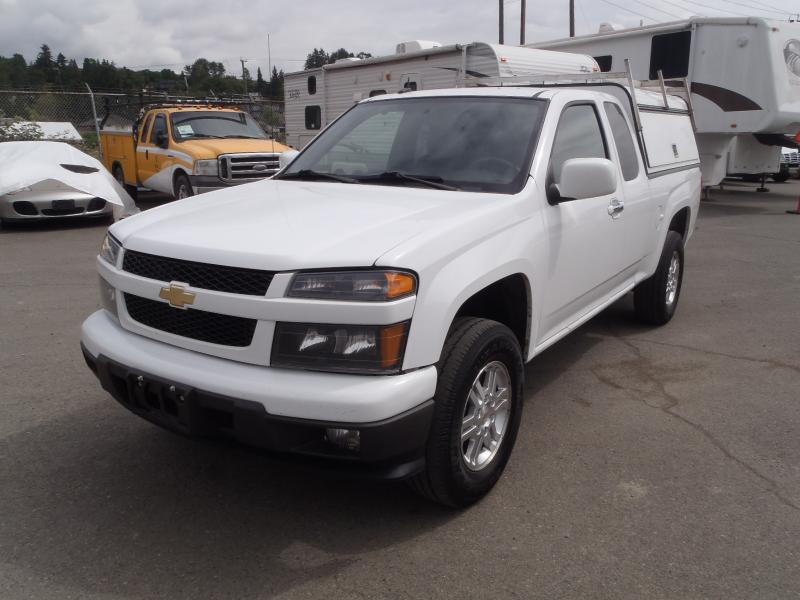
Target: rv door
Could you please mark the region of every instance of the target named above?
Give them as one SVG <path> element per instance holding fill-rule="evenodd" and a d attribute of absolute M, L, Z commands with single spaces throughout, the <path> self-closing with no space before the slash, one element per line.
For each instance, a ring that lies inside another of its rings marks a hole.
<path fill-rule="evenodd" d="M 422 89 L 421 81 L 421 77 L 419 73 L 410 73 L 406 74 L 402 74 L 400 79 L 400 83 L 401 91 L 416 91 Z"/>

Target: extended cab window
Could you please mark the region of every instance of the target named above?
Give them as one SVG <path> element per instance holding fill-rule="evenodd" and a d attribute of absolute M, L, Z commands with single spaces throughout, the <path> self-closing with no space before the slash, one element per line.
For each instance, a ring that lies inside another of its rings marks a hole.
<path fill-rule="evenodd" d="M 149 138 L 149 130 L 151 126 L 153 118 L 152 112 L 146 116 L 139 132 L 139 143 L 146 142 Z"/>
<path fill-rule="evenodd" d="M 461 190 L 516 194 L 528 178 L 532 156 L 539 133 L 546 105 L 545 101 L 528 98 L 498 97 L 442 97 L 375 100 L 357 105 L 337 120 L 299 155 L 279 178 L 321 177 L 325 175 L 345 176 L 351 181 L 384 185 L 422 185 L 426 181 Z"/>
<path fill-rule="evenodd" d="M 163 134 L 166 138 L 167 131 L 166 120 L 165 114 L 157 114 L 150 132 L 149 141 L 152 144 L 156 145 L 159 134 Z"/>
<path fill-rule="evenodd" d="M 551 157 L 551 171 L 554 182 L 559 182 L 562 167 L 565 161 L 575 158 L 608 158 L 605 142 L 600 124 L 594 106 L 589 104 L 566 106 L 560 118 L 553 145 Z"/>
<path fill-rule="evenodd" d="M 638 175 L 639 171 L 639 165 L 637 153 L 632 135 L 629 127 L 620 107 L 612 102 L 605 102 L 604 107 L 611 129 L 618 155 L 623 176 L 626 181 L 634 180 Z"/>

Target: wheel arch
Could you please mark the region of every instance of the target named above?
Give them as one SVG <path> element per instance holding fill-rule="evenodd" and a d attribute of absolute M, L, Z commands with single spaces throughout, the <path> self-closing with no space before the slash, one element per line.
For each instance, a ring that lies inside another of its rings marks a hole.
<path fill-rule="evenodd" d="M 523 357 L 526 356 L 531 336 L 532 306 L 532 294 L 530 282 L 527 276 L 521 272 L 517 272 L 498 279 L 480 289 L 464 300 L 456 311 L 453 320 L 463 317 L 473 317 L 489 319 L 499 322 L 507 326 L 512 331 L 519 342 Z"/>
<path fill-rule="evenodd" d="M 677 232 L 685 240 L 687 239 L 691 217 L 691 208 L 687 206 L 684 206 L 677 211 L 672 217 L 667 230 Z"/>

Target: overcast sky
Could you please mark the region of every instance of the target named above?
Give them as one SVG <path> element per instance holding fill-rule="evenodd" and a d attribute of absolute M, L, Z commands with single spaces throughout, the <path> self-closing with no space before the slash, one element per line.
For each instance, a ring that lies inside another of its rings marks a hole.
<path fill-rule="evenodd" d="M 342 47 L 354 52 L 365 51 L 378 55 L 393 53 L 396 42 L 415 39 L 427 39 L 446 43 L 476 41 L 497 41 L 498 0 L 340 0 L 336 2 L 321 0 L 133 0 L 0 0 L 0 55 L 7 56 L 19 51 L 30 61 L 34 59 L 42 42 L 80 62 L 84 57 L 109 58 L 119 66 L 179 69 L 199 56 L 222 61 L 230 72 L 240 73 L 239 57 L 250 59 L 248 66 L 254 74 L 257 66 L 267 69 L 267 34 L 270 34 L 272 63 L 288 72 L 300 69 L 307 53 L 315 46 L 331 50 Z M 704 0 L 700 3 L 689 0 L 575 0 L 577 34 L 595 32 L 602 21 L 625 26 L 668 21 L 696 14 L 727 16 L 748 14 L 785 19 L 791 11 L 800 12 L 800 0 L 770 0 L 769 5 L 757 0 Z M 528 0 L 527 41 L 547 40 L 568 35 L 568 0 Z M 506 0 L 506 43 L 518 44 L 520 0 Z"/>

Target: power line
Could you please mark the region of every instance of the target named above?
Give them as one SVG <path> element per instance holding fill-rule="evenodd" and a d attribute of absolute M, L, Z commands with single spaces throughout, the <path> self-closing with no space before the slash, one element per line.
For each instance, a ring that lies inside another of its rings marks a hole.
<path fill-rule="evenodd" d="M 677 19 L 682 19 L 683 17 L 649 4 L 641 0 L 633 0 L 653 10 L 660 12 Z"/>
<path fill-rule="evenodd" d="M 720 8 L 692 0 L 691 4 L 699 6 L 710 9 L 715 11 L 722 12 L 739 16 L 749 17 L 750 15 L 743 13 Z M 662 1 L 675 6 L 683 10 L 691 12 L 693 8 L 686 8 L 675 3 L 670 0 L 662 0 Z M 687 1 L 683 0 L 687 4 L 691 3 Z"/>
<path fill-rule="evenodd" d="M 729 3 L 734 4 L 740 5 L 740 6 L 765 12 L 769 12 L 775 14 L 779 14 L 783 16 L 787 16 L 793 14 L 789 11 L 784 11 L 774 10 L 762 8 L 757 6 L 734 0 L 727 0 Z"/>
<path fill-rule="evenodd" d="M 610 0 L 601 0 L 607 4 L 614 6 L 619 9 L 626 11 L 640 17 L 659 23 L 659 20 L 642 14 L 626 7 L 615 3 Z"/>

